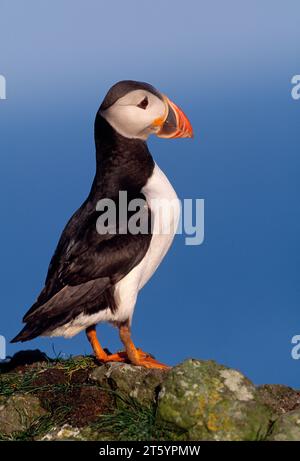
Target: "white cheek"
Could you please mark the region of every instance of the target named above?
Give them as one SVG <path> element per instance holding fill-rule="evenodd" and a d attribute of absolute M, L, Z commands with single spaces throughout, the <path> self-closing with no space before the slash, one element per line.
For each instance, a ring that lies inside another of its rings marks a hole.
<path fill-rule="evenodd" d="M 144 111 L 134 106 L 124 106 L 118 105 L 111 108 L 106 111 L 105 116 L 106 120 L 112 125 L 115 130 L 124 136 L 132 138 L 134 137 L 138 137 L 140 133 L 144 130 L 146 122 L 144 113 L 139 113 Z"/>
<path fill-rule="evenodd" d="M 150 100 L 149 106 L 145 110 L 140 108 L 135 105 L 131 105 L 115 104 L 102 113 L 103 116 L 117 132 L 126 137 L 131 138 L 135 138 L 146 139 L 151 132 L 149 129 L 156 118 L 163 117 L 165 112 L 165 104 L 158 98 L 155 97 Z"/>

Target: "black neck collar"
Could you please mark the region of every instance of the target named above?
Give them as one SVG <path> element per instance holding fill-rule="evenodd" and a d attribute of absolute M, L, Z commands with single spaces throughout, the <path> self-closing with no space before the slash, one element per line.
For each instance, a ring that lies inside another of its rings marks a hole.
<path fill-rule="evenodd" d="M 98 112 L 95 122 L 95 127 L 94 131 L 96 150 L 96 173 L 91 193 L 103 196 L 115 196 L 121 190 L 126 190 L 134 195 L 140 192 L 153 172 L 154 162 L 145 141 L 138 139 L 129 139 L 116 132 L 116 131 Z"/>

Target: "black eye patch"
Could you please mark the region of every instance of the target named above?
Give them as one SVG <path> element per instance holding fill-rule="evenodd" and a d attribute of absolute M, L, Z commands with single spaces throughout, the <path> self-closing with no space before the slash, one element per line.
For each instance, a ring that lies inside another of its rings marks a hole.
<path fill-rule="evenodd" d="M 138 107 L 145 110 L 147 108 L 149 101 L 148 102 L 148 98 L 146 95 L 144 98 L 137 106 Z"/>

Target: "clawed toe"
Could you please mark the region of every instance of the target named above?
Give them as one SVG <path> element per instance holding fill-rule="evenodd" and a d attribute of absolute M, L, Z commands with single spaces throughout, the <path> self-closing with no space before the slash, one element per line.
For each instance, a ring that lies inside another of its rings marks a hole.
<path fill-rule="evenodd" d="M 106 356 L 96 357 L 97 360 L 102 363 L 116 362 L 132 364 L 132 365 L 145 367 L 146 368 L 167 369 L 172 368 L 156 360 L 149 354 L 144 353 L 144 352 L 139 350 L 138 358 L 132 363 L 125 352 L 120 352 L 113 354 L 107 354 Z"/>
<path fill-rule="evenodd" d="M 145 357 L 147 358 L 141 359 L 134 365 L 141 366 L 146 368 L 155 369 L 164 369 L 166 370 L 171 368 L 171 367 L 155 360 L 150 357 Z"/>
<path fill-rule="evenodd" d="M 115 362 L 127 362 L 128 360 L 127 356 L 125 352 L 117 352 L 119 353 L 111 354 L 106 354 L 105 356 L 97 357 L 96 355 L 96 359 L 100 362 L 102 363 Z"/>

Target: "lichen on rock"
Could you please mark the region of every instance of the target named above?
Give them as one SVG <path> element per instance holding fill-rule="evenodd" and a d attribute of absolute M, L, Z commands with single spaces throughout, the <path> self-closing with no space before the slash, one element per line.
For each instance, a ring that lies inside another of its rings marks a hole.
<path fill-rule="evenodd" d="M 157 396 L 163 381 L 167 373 L 165 370 L 155 369 L 149 369 L 137 366 L 133 366 L 128 364 L 118 363 L 108 363 L 92 371 L 90 378 L 98 383 L 98 384 L 113 390 L 124 396 L 127 396 L 134 399 L 142 405 L 150 405 L 155 404 Z M 122 405 L 122 399 L 118 399 L 118 404 Z"/>
<path fill-rule="evenodd" d="M 162 390 L 159 396 L 157 417 L 161 420 L 175 425 L 185 429 L 189 440 L 258 440 L 265 437 L 269 427 L 271 414 L 269 408 L 257 400 L 255 386 L 238 371 L 229 369 L 210 361 L 202 361 L 190 359 L 172 369 L 163 384 Z"/>

